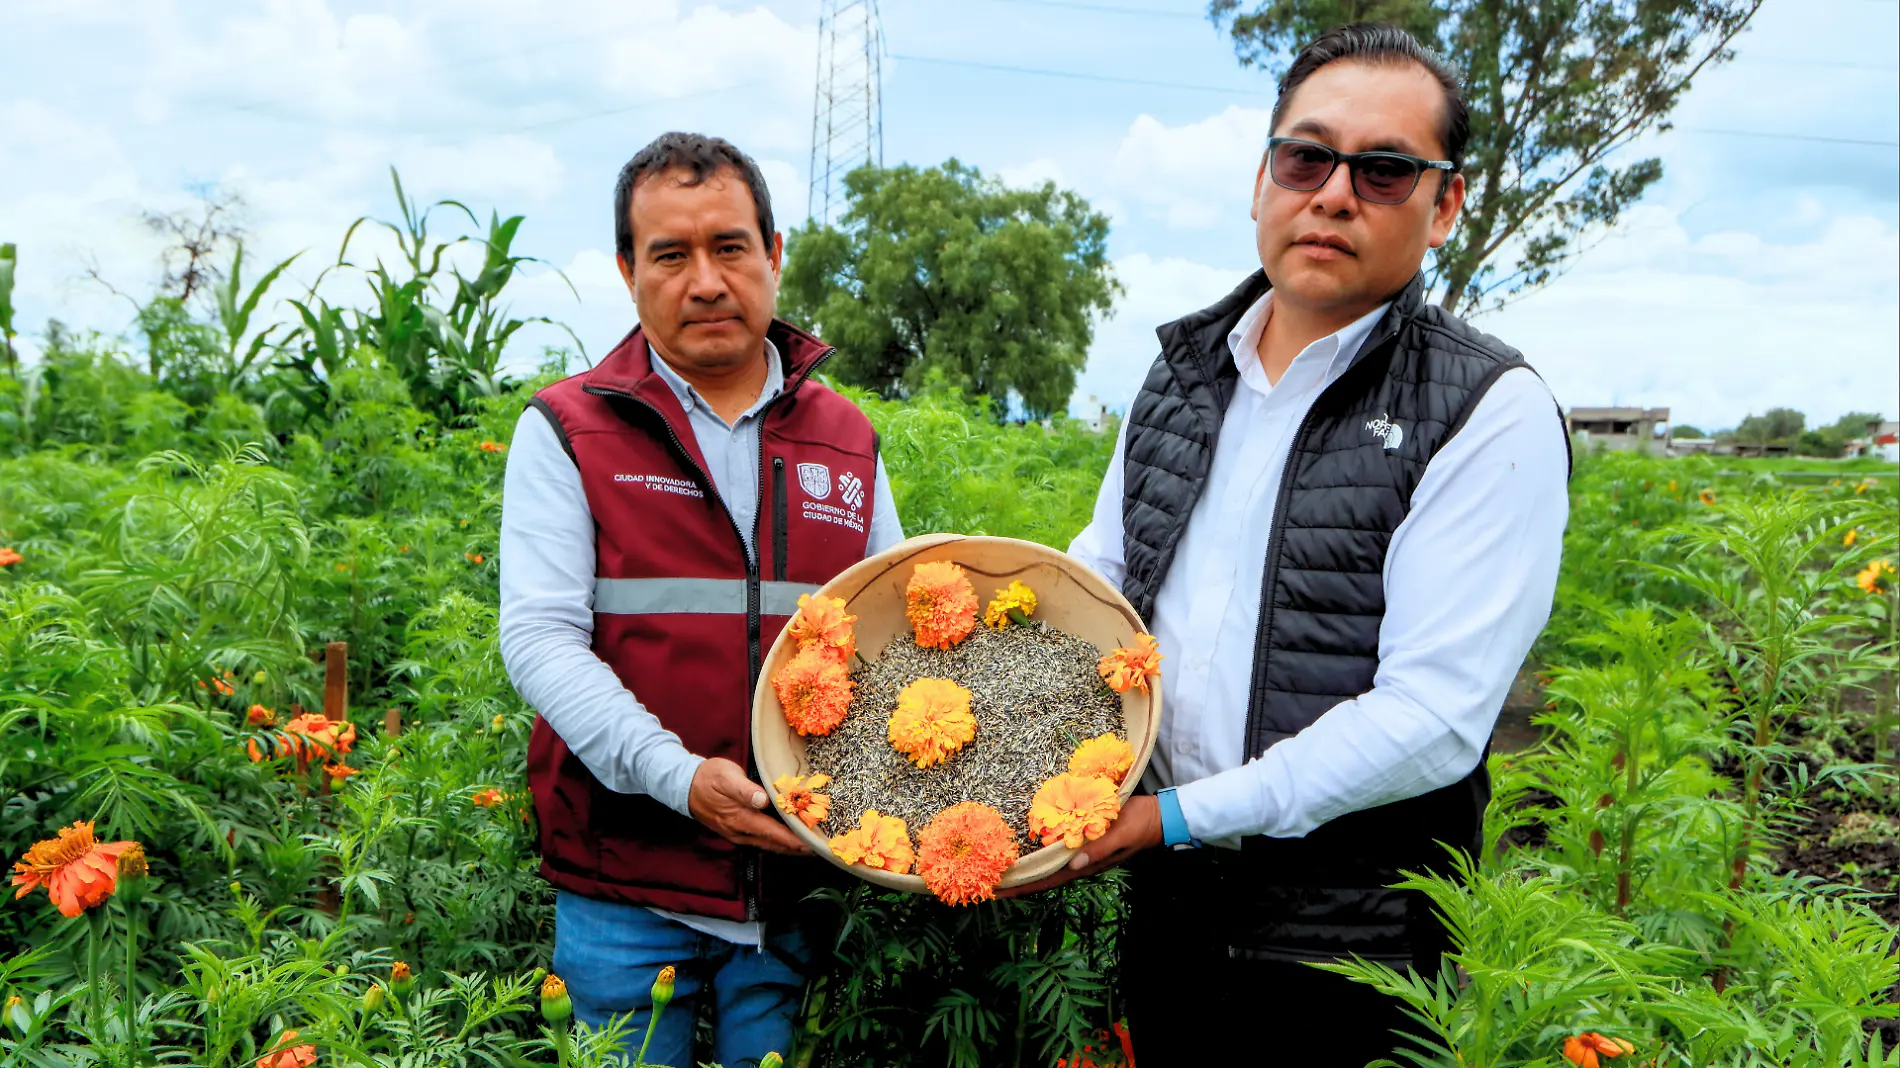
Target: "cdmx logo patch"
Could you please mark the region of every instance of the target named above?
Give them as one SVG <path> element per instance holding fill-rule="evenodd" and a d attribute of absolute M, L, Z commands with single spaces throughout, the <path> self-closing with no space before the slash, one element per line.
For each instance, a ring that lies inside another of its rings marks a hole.
<path fill-rule="evenodd" d="M 797 468 L 797 472 L 800 486 L 813 500 L 826 500 L 831 493 L 832 483 L 831 474 L 827 465 L 820 463 L 800 462 Z"/>
<path fill-rule="evenodd" d="M 864 498 L 864 485 L 861 478 L 850 472 L 845 472 L 839 476 L 837 483 L 841 498 L 844 503 L 853 509 L 861 509 Z"/>

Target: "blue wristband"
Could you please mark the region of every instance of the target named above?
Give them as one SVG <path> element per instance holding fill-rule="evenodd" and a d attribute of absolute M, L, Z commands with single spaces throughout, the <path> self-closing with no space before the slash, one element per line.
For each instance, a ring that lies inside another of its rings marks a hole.
<path fill-rule="evenodd" d="M 1156 796 L 1163 830 L 1164 844 L 1169 846 L 1190 845 L 1198 848 L 1202 844 L 1192 836 L 1174 787 L 1168 787 L 1159 791 Z"/>

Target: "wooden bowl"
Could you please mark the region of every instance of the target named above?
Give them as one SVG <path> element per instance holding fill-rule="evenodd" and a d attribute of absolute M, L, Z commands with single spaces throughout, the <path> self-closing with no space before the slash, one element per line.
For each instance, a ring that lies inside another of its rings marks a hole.
<path fill-rule="evenodd" d="M 1034 618 L 1095 645 L 1103 652 L 1132 644 L 1144 627 L 1136 612 L 1115 587 L 1079 561 L 1041 544 L 1009 538 L 939 534 L 909 539 L 844 571 L 821 589 L 821 596 L 844 598 L 849 613 L 856 616 L 856 643 L 861 656 L 874 657 L 899 633 L 909 634 L 905 590 L 916 564 L 949 560 L 965 567 L 981 606 L 1018 578 L 1036 592 L 1038 603 Z M 754 759 L 768 789 L 779 776 L 812 774 L 806 755 L 806 740 L 787 725 L 770 679 L 797 650 L 788 628 L 780 633 L 766 656 L 754 699 L 751 728 Z M 1157 739 L 1162 703 L 1159 685 L 1151 683 L 1149 694 L 1133 690 L 1121 696 L 1127 737 L 1136 758 L 1119 791 L 1125 803 L 1143 774 Z M 843 863 L 830 851 L 827 838 L 772 805 L 783 820 L 818 855 L 872 883 L 898 890 L 927 893 L 922 877 Z M 1060 844 L 1036 848 L 1020 857 L 1004 876 L 1002 887 L 1018 886 L 1052 875 L 1070 860 L 1073 851 Z"/>

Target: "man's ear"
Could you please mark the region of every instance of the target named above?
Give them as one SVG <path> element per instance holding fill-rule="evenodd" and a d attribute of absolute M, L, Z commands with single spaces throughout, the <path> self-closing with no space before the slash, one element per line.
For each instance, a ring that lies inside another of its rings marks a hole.
<path fill-rule="evenodd" d="M 1262 188 L 1262 184 L 1266 179 L 1269 156 L 1263 155 L 1256 177 L 1250 204 L 1250 218 L 1257 222 L 1259 217 L 1259 204 Z"/>
<path fill-rule="evenodd" d="M 626 257 L 617 253 L 615 259 L 618 270 L 630 295 L 635 295 L 635 288 L 633 268 Z"/>
<path fill-rule="evenodd" d="M 1447 175 L 1438 198 L 1434 205 L 1428 247 L 1434 249 L 1441 247 L 1447 240 L 1461 208 L 1466 189 L 1464 175 L 1454 172 Z"/>
<path fill-rule="evenodd" d="M 770 236 L 768 255 L 775 278 L 781 274 L 784 245 L 783 234 L 775 231 Z"/>

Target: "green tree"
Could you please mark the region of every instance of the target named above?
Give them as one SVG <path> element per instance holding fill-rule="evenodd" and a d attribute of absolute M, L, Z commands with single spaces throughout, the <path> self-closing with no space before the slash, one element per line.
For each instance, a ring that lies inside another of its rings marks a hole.
<path fill-rule="evenodd" d="M 1802 434 L 1805 424 L 1804 413 L 1788 408 L 1774 408 L 1760 415 L 1750 415 L 1744 418 L 1734 432 L 1736 440 L 1750 444 L 1790 443 Z"/>
<path fill-rule="evenodd" d="M 1690 424 L 1679 424 L 1672 427 L 1670 434 L 1671 438 L 1678 439 L 1690 438 L 1696 439 L 1708 436 L 1702 429 Z"/>
<path fill-rule="evenodd" d="M 1109 221 L 1078 195 L 1046 182 L 1037 189 L 1012 189 L 953 159 L 938 167 L 859 168 L 845 179 L 849 207 L 837 227 L 813 223 L 792 232 L 780 296 L 781 313 L 820 332 L 838 350 L 827 370 L 842 380 L 899 400 L 921 389 L 931 371 L 970 393 L 1004 401 L 1013 390 L 1033 416 L 1064 408 L 1086 359 L 1096 314 L 1106 311 L 1118 291 L 1105 252 Z"/>
<path fill-rule="evenodd" d="M 1728 45 L 1760 6 L 1762 0 L 1557 0 L 1209 0 L 1209 18 L 1227 27 L 1242 63 L 1280 73 L 1300 46 L 1336 25 L 1357 21 L 1386 21 L 1402 26 L 1439 51 L 1465 78 L 1472 125 L 1465 164 L 1467 195 L 1461 224 L 1434 257 L 1430 279 L 1440 305 L 1465 314 L 1497 306 L 1550 281 L 1615 225 L 1621 213 L 1662 176 L 1662 163 L 1653 157 L 1613 167 L 1607 160 L 1646 131 L 1668 128 L 1668 116 L 1700 71 L 1733 57 Z"/>

